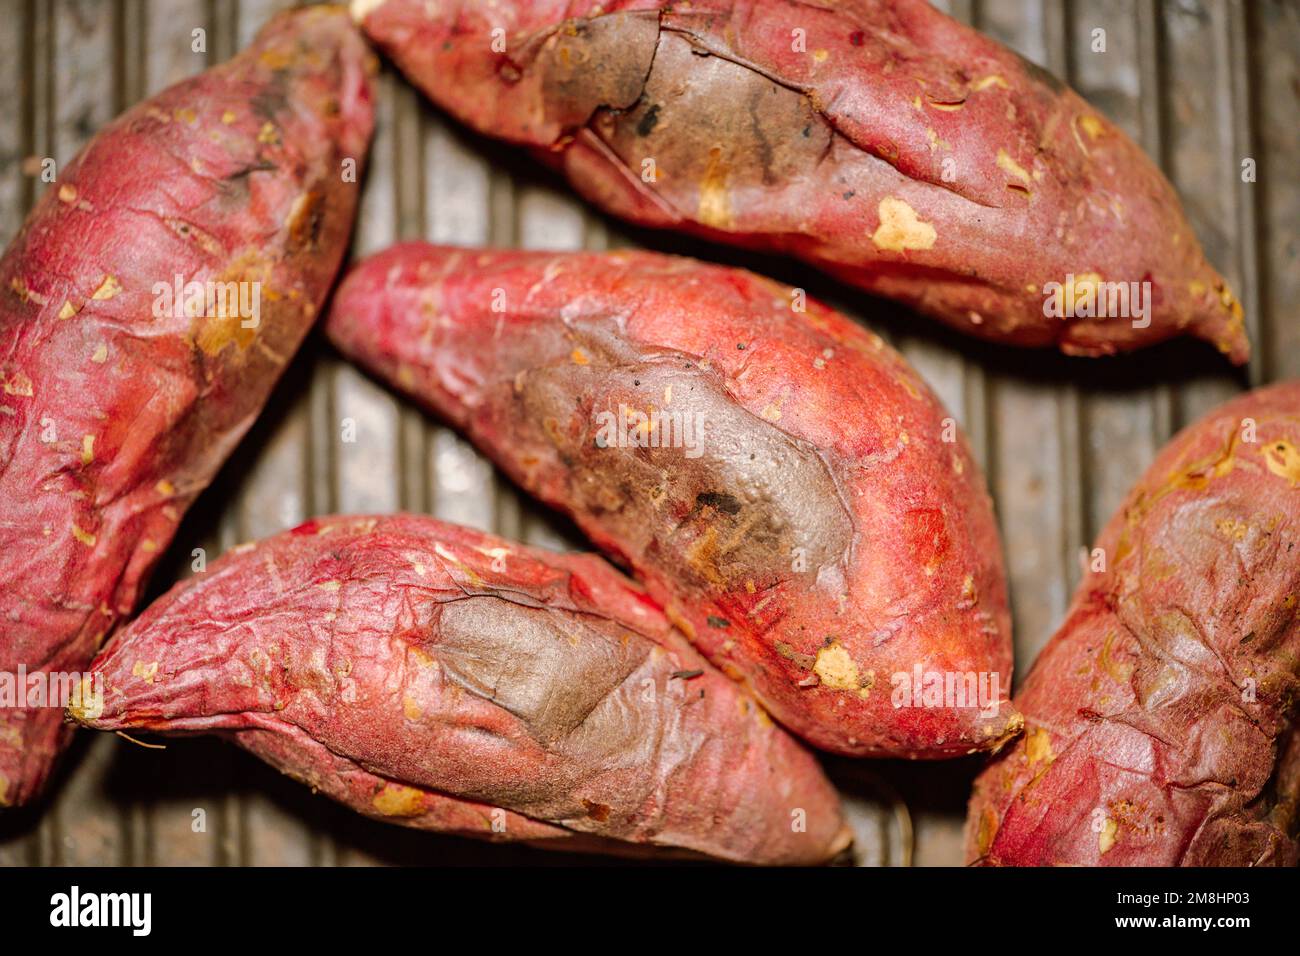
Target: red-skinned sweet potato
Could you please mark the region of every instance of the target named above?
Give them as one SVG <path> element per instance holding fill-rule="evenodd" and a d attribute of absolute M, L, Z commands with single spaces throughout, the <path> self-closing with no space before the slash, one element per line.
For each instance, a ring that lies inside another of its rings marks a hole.
<path fill-rule="evenodd" d="M 1240 305 L 1204 256 L 1169 183 L 1136 145 L 1067 87 L 1012 52 L 917 0 L 854 0 L 824 5 L 792 0 L 507 0 L 486 4 L 449 0 L 355 0 L 354 11 L 366 32 L 431 99 L 480 132 L 532 147 L 562 171 L 585 197 L 604 209 L 640 224 L 684 230 L 729 243 L 791 253 L 871 292 L 898 299 L 965 332 L 1002 342 L 1094 355 L 1129 349 L 1187 332 L 1212 342 L 1239 364 L 1249 355 Z M 1082 297 L 1067 319 L 1044 314 L 1048 288 L 1059 307 L 1070 288 Z M 1120 301 L 1120 285 L 1150 297 L 1143 313 Z M 1109 317 L 1092 317 L 1104 296 Z"/>
<path fill-rule="evenodd" d="M 1020 725 L 1007 700 L 1011 653 L 1001 554 L 990 501 L 963 437 L 923 382 L 885 342 L 816 301 L 795 312 L 792 290 L 747 272 L 649 253 L 575 254 L 476 251 L 407 243 L 372 256 L 343 279 L 326 323 L 329 336 L 345 353 L 451 421 L 525 488 L 573 517 L 598 545 L 635 569 L 670 615 L 713 662 L 747 684 L 779 721 L 819 747 L 848 754 L 942 757 L 995 747 Z M 979 695 L 913 698 L 910 688 L 935 676 L 980 682 Z"/>
<path fill-rule="evenodd" d="M 969 860 L 992 865 L 1294 865 L 1300 855 L 1300 745 L 1294 724 L 1300 669 L 1300 381 L 1255 391 L 1229 402 L 1181 433 L 1164 449 L 1099 537 L 1093 560 L 1106 562 L 1082 581 L 1066 621 L 1039 657 L 1015 701 L 1026 717 L 1026 734 L 979 777 L 966 824 Z"/>
<path fill-rule="evenodd" d="M 0 672 L 80 672 L 121 617 L 130 613 L 156 559 L 167 546 L 186 507 L 208 482 L 251 423 L 316 316 L 347 247 L 359 187 L 346 162 L 362 165 L 373 121 L 368 79 L 374 61 L 344 10 L 320 8 L 281 16 L 268 25 L 250 48 L 229 62 L 142 102 L 102 130 L 60 174 L 0 261 L 0 644 Z M 0 709 L 0 805 L 23 803 L 39 790 L 66 735 L 61 704 L 45 695 L 46 707 Z M 185 296 L 167 298 L 179 278 L 184 283 L 223 283 L 209 303 L 204 286 L 185 312 Z"/>
<path fill-rule="evenodd" d="M 609 849 L 611 840 L 646 848 L 669 847 L 749 863 L 817 863 L 833 856 L 850 841 L 835 792 L 812 758 L 736 685 L 709 667 L 642 592 L 594 555 L 557 555 L 421 516 L 323 518 L 228 554 L 198 578 L 182 582 L 120 633 L 93 664 L 94 680 L 103 680 L 103 706 L 84 704 L 71 713 L 89 727 L 178 733 L 219 732 L 362 814 L 420 828 L 583 849 Z"/>

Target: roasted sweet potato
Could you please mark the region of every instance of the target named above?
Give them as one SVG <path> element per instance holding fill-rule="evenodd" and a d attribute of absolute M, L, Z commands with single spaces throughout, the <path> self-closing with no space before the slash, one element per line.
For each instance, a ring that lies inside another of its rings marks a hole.
<path fill-rule="evenodd" d="M 880 339 L 814 300 L 802 303 L 792 290 L 753 274 L 650 253 L 574 254 L 475 251 L 408 243 L 365 260 L 340 284 L 326 331 L 342 351 L 452 422 L 526 489 L 571 515 L 598 545 L 633 567 L 683 630 L 716 665 L 748 684 L 779 721 L 819 747 L 850 754 L 943 757 L 996 746 L 1019 727 L 1009 697 L 1010 634 L 999 542 L 984 482 L 953 420 L 902 358 Z M 934 681 L 962 684 L 964 696 L 934 697 Z"/>
<path fill-rule="evenodd" d="M 749 863 L 816 863 L 834 856 L 850 840 L 835 793 L 810 754 L 773 723 L 751 697 L 706 664 L 645 595 L 596 556 L 554 554 L 420 516 L 324 518 L 228 554 L 204 575 L 180 584 L 122 631 L 92 666 L 103 685 L 103 707 L 84 705 L 72 714 L 92 728 L 223 733 L 295 777 L 366 815 L 425 829 L 504 839 L 605 849 L 591 837 L 653 849 L 666 846 Z"/>
<path fill-rule="evenodd" d="M 88 664 L 101 640 L 128 613 L 185 511 L 250 425 L 317 314 L 346 248 L 358 192 L 354 167 L 362 164 L 373 122 L 368 81 L 374 62 L 344 9 L 317 9 L 285 15 L 269 23 L 250 48 L 230 61 L 141 103 L 104 128 L 60 174 L 0 261 L 0 670 L 20 697 L 0 710 L 0 805 L 22 803 L 39 790 L 65 735 L 61 703 L 51 693 L 25 694 L 27 682 L 53 687 Z"/>
<path fill-rule="evenodd" d="M 1015 701 L 1026 717 L 1026 735 L 988 768 L 977 781 L 966 827 L 969 860 L 992 865 L 1294 865 L 1299 857 L 1300 745 L 1294 725 L 1300 666 L 1300 381 L 1256 391 L 1229 402 L 1181 433 L 1164 449 L 1098 539 L 1093 568 L 1079 587 L 1067 619 L 1040 656 Z"/>
<path fill-rule="evenodd" d="M 850 0 L 824 5 L 795 0 L 502 0 L 488 4 L 448 0 L 356 0 L 353 9 L 366 32 L 431 99 L 478 131 L 535 148 L 596 205 L 639 224 L 684 230 L 725 242 L 794 254 L 873 293 L 898 299 L 969 334 L 1017 345 L 1057 345 L 1068 353 L 1095 355 L 1130 349 L 1187 332 L 1208 340 L 1240 364 L 1249 355 L 1240 306 L 1203 254 L 1168 181 L 1134 143 L 1062 83 L 996 43 L 917 0 Z"/>

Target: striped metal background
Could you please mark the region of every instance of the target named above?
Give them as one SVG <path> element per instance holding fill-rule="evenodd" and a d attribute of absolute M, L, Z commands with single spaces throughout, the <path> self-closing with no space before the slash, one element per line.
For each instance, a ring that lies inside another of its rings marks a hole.
<path fill-rule="evenodd" d="M 1246 385 L 1300 375 L 1300 268 L 1296 267 L 1300 211 L 1300 2 L 1293 0 L 949 0 L 937 3 L 1063 77 L 1148 149 L 1179 188 L 1204 247 L 1243 300 L 1256 353 L 1247 373 L 1237 374 L 1203 343 L 1175 343 L 1127 357 L 1099 362 L 1002 349 L 964 339 L 781 261 L 627 229 L 595 214 L 512 150 L 463 134 L 387 71 L 379 80 L 379 124 L 356 241 L 358 256 L 411 236 L 471 245 L 596 249 L 639 244 L 747 265 L 810 289 L 888 336 L 935 387 L 971 437 L 996 499 L 1012 593 L 1020 676 L 1060 620 L 1079 573 L 1079 554 L 1172 431 Z M 564 863 L 566 855 L 436 837 L 355 818 L 223 743 L 204 739 L 172 741 L 165 750 L 144 750 L 116 737 L 81 734 L 46 804 L 0 817 L 0 864 L 189 864 Z M 185 555 L 201 544 L 212 554 L 325 512 L 414 510 L 549 546 L 581 547 L 573 529 L 531 505 L 467 444 L 343 364 L 316 336 L 305 347 L 250 436 L 188 518 L 154 584 L 154 594 L 188 571 Z M 232 54 L 281 5 L 277 0 L 0 0 L 0 240 L 8 242 L 37 195 L 40 157 L 66 162 L 98 127 L 135 101 Z M 836 761 L 831 769 L 849 799 L 864 864 L 960 864 L 960 828 L 974 763 L 916 764 Z M 1238 170 L 1247 156 L 1257 161 L 1258 182 L 1243 184 Z M 357 443 L 339 441 L 342 418 L 357 422 Z M 191 31 L 206 29 L 207 54 L 191 53 Z M 1090 50 L 1095 27 L 1106 30 L 1106 53 Z"/>

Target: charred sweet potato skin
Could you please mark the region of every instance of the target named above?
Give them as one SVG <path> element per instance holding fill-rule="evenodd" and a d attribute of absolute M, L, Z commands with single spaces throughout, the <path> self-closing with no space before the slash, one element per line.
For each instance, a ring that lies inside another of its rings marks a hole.
<path fill-rule="evenodd" d="M 0 261 L 0 671 L 79 672 L 119 620 L 133 610 L 139 592 L 185 510 L 251 424 L 277 378 L 313 322 L 346 249 L 359 187 L 342 164 L 363 164 L 373 120 L 368 78 L 375 62 L 343 9 L 319 9 L 288 14 L 271 22 L 248 50 L 226 63 L 141 103 L 104 128 L 63 171 Z M 0 711 L 0 805 L 23 803 L 39 790 L 66 735 L 61 706 Z M 177 274 L 186 282 L 245 282 L 251 307 L 254 282 L 260 283 L 260 316 L 203 317 L 170 311 L 155 285 L 174 287 Z"/>
<path fill-rule="evenodd" d="M 1294 727 L 1300 648 L 1300 381 L 1249 393 L 1216 409 L 1166 446 L 1097 540 L 1108 569 L 1087 574 L 1064 624 L 1041 654 L 1015 701 L 1025 716 L 1026 735 L 992 764 L 978 779 L 966 824 L 969 861 L 993 865 L 1293 865 L 1298 861 L 1297 802 L 1300 798 L 1300 752 Z"/>
<path fill-rule="evenodd" d="M 408 242 L 365 260 L 344 278 L 327 319 L 327 334 L 344 353 L 456 425 L 527 490 L 572 516 L 598 545 L 632 567 L 699 648 L 725 672 L 747 683 L 779 721 L 819 747 L 849 754 L 942 757 L 993 747 L 1018 725 L 1009 705 L 1010 635 L 999 541 L 982 478 L 956 425 L 903 359 L 880 339 L 814 300 L 798 313 L 796 291 L 747 272 L 652 253 L 574 254 L 475 251 Z M 986 707 L 894 706 L 894 678 L 919 666 L 922 672 L 971 673 L 999 682 Z M 657 448 L 636 429 L 608 428 L 620 413 L 678 415 L 679 431 L 661 425 Z"/>
<path fill-rule="evenodd" d="M 836 854 L 848 841 L 836 794 L 812 758 L 737 686 L 707 666 L 646 595 L 594 555 L 556 555 L 420 516 L 323 518 L 226 555 L 203 575 L 178 585 L 115 638 L 92 666 L 103 681 L 104 707 L 76 713 L 93 728 L 223 733 L 288 772 L 364 814 L 419 828 L 556 845 L 572 838 L 585 850 L 611 840 L 647 849 L 674 848 L 748 863 L 818 863 Z"/>
<path fill-rule="evenodd" d="M 724 242 L 791 253 L 871 292 L 898 299 L 969 334 L 1016 345 L 1051 346 L 1083 355 L 1111 354 L 1187 333 L 1209 340 L 1239 364 L 1249 356 L 1240 305 L 1203 254 L 1170 184 L 1136 145 L 1075 93 L 1012 52 L 917 0 L 862 0 L 821 5 L 792 0 L 708 0 L 684 5 L 658 0 L 517 0 L 488 4 L 448 0 L 362 0 L 353 7 L 366 32 L 432 100 L 483 133 L 532 147 L 562 170 L 585 197 L 612 213 L 644 225 L 684 230 Z M 1145 317 L 1048 317 L 1044 289 L 1055 282 L 1085 293 L 1098 282 L 1150 283 L 1151 308 Z"/>

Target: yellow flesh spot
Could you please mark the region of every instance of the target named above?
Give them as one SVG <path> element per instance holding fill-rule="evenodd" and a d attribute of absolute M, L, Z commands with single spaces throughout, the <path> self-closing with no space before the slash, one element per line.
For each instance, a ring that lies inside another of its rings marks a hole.
<path fill-rule="evenodd" d="M 839 690 L 861 692 L 858 669 L 856 664 L 846 650 L 836 641 L 819 649 L 813 669 L 823 685 L 832 690 Z"/>
<path fill-rule="evenodd" d="M 1100 833 L 1098 843 L 1099 853 L 1103 855 L 1111 849 L 1116 842 L 1118 827 L 1117 821 L 1107 818 L 1104 823 Z"/>
<path fill-rule="evenodd" d="M 1095 309 L 1096 304 L 1095 300 L 1103 278 L 1097 273 L 1090 272 L 1074 276 L 1071 285 L 1071 295 L 1077 311 L 1083 309 L 1086 303 L 1091 303 Z"/>
<path fill-rule="evenodd" d="M 715 146 L 710 150 L 708 164 L 703 178 L 700 184 L 697 217 L 704 225 L 719 229 L 729 229 L 732 224 L 732 215 L 727 183 L 729 169 L 721 147 Z"/>
<path fill-rule="evenodd" d="M 386 0 L 352 0 L 350 7 L 350 12 L 353 19 L 357 24 L 362 23 L 367 16 L 376 9 L 383 5 Z"/>
<path fill-rule="evenodd" d="M 872 242 L 879 248 L 897 252 L 901 252 L 912 249 L 927 250 L 934 246 L 937 236 L 934 226 L 919 219 L 914 209 L 906 202 L 895 197 L 886 197 L 880 201 L 878 212 L 881 223 L 872 235 Z"/>
<path fill-rule="evenodd" d="M 998 818 L 996 812 L 990 807 L 986 807 L 981 815 L 977 835 L 977 843 L 980 855 L 986 855 L 989 851 L 996 836 L 998 825 Z"/>
<path fill-rule="evenodd" d="M 996 163 L 999 168 L 1008 173 L 1020 179 L 1027 184 L 1032 182 L 1031 177 L 1027 171 L 1021 166 L 1003 149 L 999 149 L 996 158 Z"/>
<path fill-rule="evenodd" d="M 102 716 L 103 708 L 102 696 L 95 693 L 92 677 L 86 676 L 81 679 L 78 687 L 75 691 L 67 709 L 73 718 L 81 722 L 94 720 Z M 0 793 L 4 789 L 2 783 L 3 778 L 0 776 Z"/>
<path fill-rule="evenodd" d="M 1288 439 L 1279 439 L 1266 446 L 1264 450 L 1265 462 L 1270 472 L 1288 480 L 1293 485 L 1300 485 L 1300 449 Z"/>
<path fill-rule="evenodd" d="M 156 677 L 159 666 L 158 662 L 154 661 L 147 664 L 141 661 L 136 661 L 132 669 L 132 675 L 141 679 L 148 684 L 152 684 Z"/>
<path fill-rule="evenodd" d="M 1245 538 L 1248 528 L 1245 523 L 1235 519 L 1229 518 L 1225 518 L 1215 523 L 1216 529 L 1225 537 L 1231 540 L 1241 541 Z"/>
<path fill-rule="evenodd" d="M 1111 659 L 1111 649 L 1116 635 L 1114 631 L 1109 631 L 1103 643 L 1099 660 L 1103 670 L 1119 683 L 1125 683 L 1131 675 L 1131 665 Z"/>
<path fill-rule="evenodd" d="M 32 380 L 21 371 L 16 370 L 6 379 L 0 375 L 0 381 L 6 394 L 25 397 L 32 397 L 34 393 Z"/>
<path fill-rule="evenodd" d="M 379 813 L 385 816 L 408 817 L 418 816 L 424 812 L 422 792 L 414 788 L 399 784 L 385 783 L 372 799 L 372 804 Z"/>
<path fill-rule="evenodd" d="M 92 295 L 92 299 L 102 301 L 108 300 L 114 297 L 122 288 L 116 277 L 109 275 L 105 275 L 99 286 Z"/>
<path fill-rule="evenodd" d="M 1040 762 L 1050 765 L 1055 756 L 1052 750 L 1050 735 L 1048 731 L 1042 728 L 1032 728 L 1026 734 L 1025 754 L 1030 768 Z"/>

